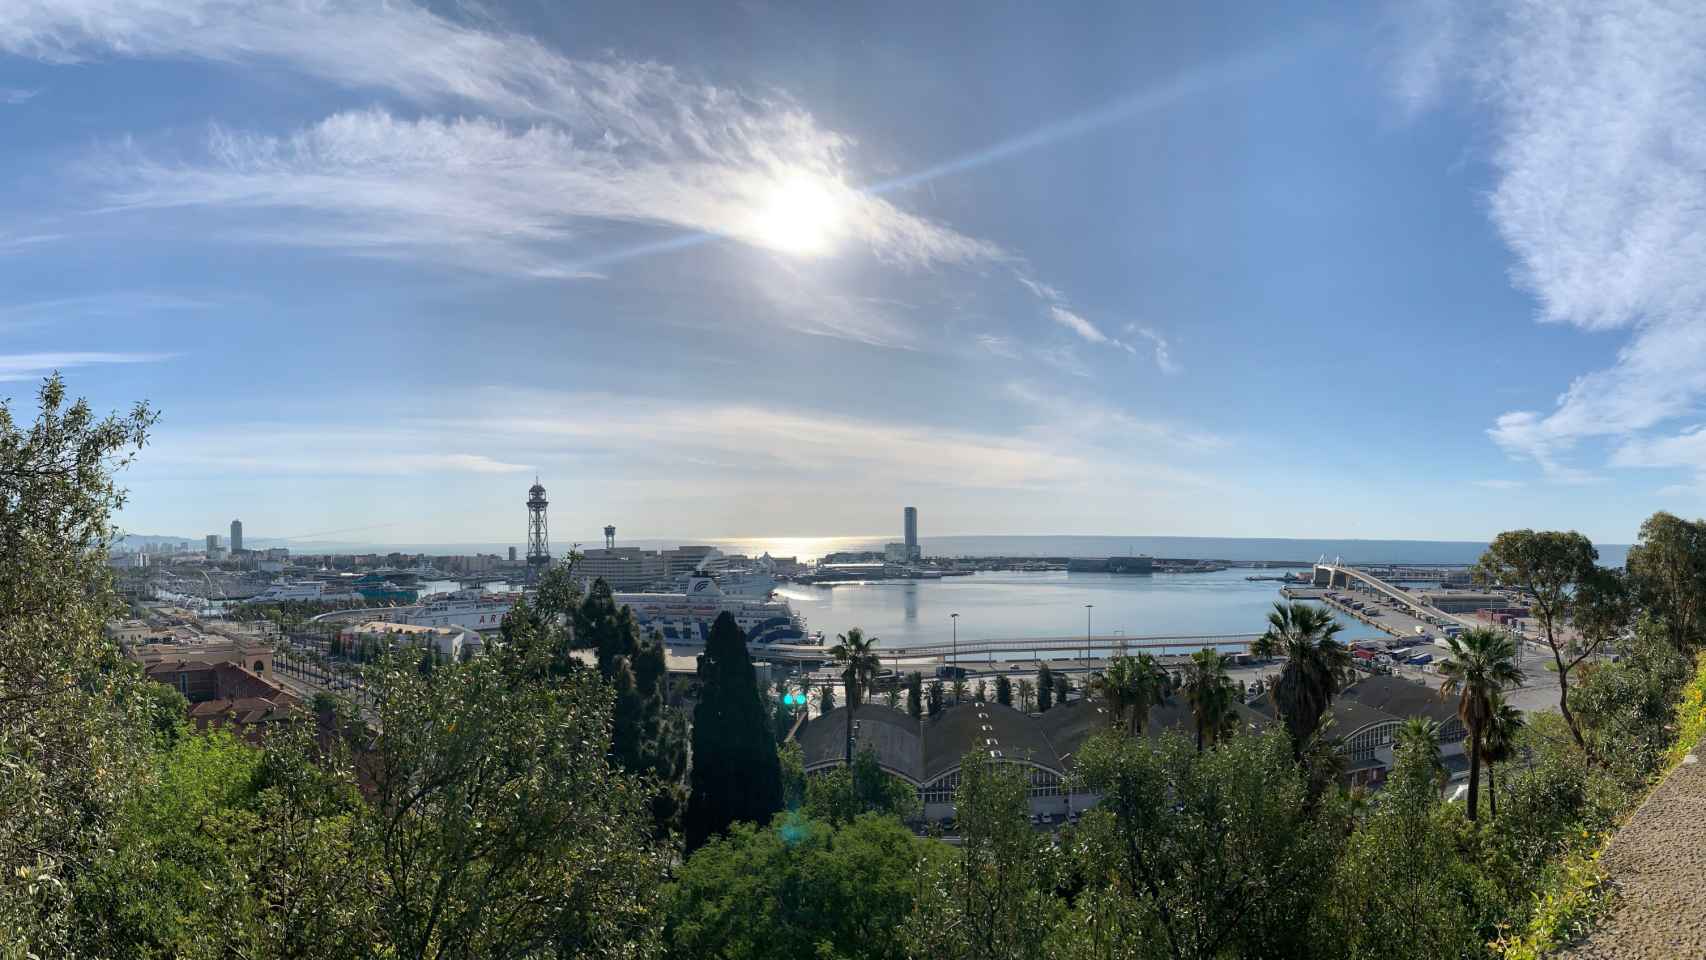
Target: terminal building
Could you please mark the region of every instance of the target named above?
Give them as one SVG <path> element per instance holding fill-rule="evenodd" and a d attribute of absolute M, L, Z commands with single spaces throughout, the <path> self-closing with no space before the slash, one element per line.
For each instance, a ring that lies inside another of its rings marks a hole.
<path fill-rule="evenodd" d="M 1079 699 L 1035 715 L 993 702 L 971 702 L 945 708 L 937 717 L 914 722 L 907 712 L 868 702 L 855 712 L 854 751 L 872 749 L 882 769 L 917 789 L 926 821 L 938 821 L 955 816 L 954 802 L 963 762 L 969 756 L 1024 769 L 1028 782 L 1031 813 L 1046 818 L 1065 817 L 1096 804 L 1097 796 L 1069 789 L 1074 758 L 1088 737 L 1109 727 L 1110 717 L 1102 701 Z M 1392 676 L 1368 676 L 1350 685 L 1334 701 L 1329 711 L 1347 759 L 1346 785 L 1374 788 L 1382 784 L 1393 763 L 1394 738 L 1407 717 L 1425 716 L 1439 723 L 1443 759 L 1455 777 L 1467 772 L 1466 732 L 1456 716 L 1455 704 L 1423 684 Z M 797 734 L 807 775 L 842 767 L 846 754 L 846 706 L 810 720 Z M 1192 737 L 1195 725 L 1183 697 L 1176 695 L 1152 709 L 1144 727 L 1152 741 L 1168 731 Z M 1258 732 L 1275 724 L 1271 700 L 1261 697 L 1248 704 L 1235 704 L 1240 732 Z"/>

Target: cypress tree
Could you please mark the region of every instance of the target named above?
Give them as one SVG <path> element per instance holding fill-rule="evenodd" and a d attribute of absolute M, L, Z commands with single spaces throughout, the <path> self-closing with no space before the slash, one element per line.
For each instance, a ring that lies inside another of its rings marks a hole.
<path fill-rule="evenodd" d="M 907 703 L 908 711 L 913 720 L 918 722 L 922 717 L 922 678 L 919 672 L 913 671 L 908 677 Z"/>
<path fill-rule="evenodd" d="M 777 751 L 743 633 L 729 613 L 724 612 L 714 622 L 698 664 L 699 699 L 693 715 L 691 793 L 685 819 L 686 846 L 691 852 L 738 820 L 764 825 L 782 806 L 781 774 Z"/>
<path fill-rule="evenodd" d="M 995 694 L 997 703 L 1003 706 L 1012 707 L 1012 685 L 1010 680 L 1006 675 L 1001 675 L 996 678 L 995 687 Z"/>
<path fill-rule="evenodd" d="M 944 703 L 944 689 L 941 680 L 933 680 L 928 687 L 928 714 L 933 718 L 941 713 Z"/>
<path fill-rule="evenodd" d="M 1039 669 L 1037 700 L 1039 712 L 1046 712 L 1053 706 L 1054 698 L 1054 674 L 1047 664 L 1043 664 Z"/>

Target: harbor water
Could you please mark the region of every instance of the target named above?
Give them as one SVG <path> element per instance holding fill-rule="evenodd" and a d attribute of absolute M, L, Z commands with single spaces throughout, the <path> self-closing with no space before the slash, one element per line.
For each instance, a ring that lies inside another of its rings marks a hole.
<path fill-rule="evenodd" d="M 1091 632 L 1098 636 L 1205 636 L 1261 633 L 1282 584 L 1245 579 L 1257 571 L 1234 568 L 1210 573 L 1135 575 L 1053 572 L 990 572 L 931 580 L 805 585 L 783 584 L 777 593 L 807 618 L 809 629 L 823 631 L 828 641 L 856 626 L 888 648 L 947 642 L 954 636 L 953 613 L 958 613 L 959 640 L 1084 636 L 1088 603 Z M 1342 616 L 1342 640 L 1382 636 L 1376 629 Z"/>

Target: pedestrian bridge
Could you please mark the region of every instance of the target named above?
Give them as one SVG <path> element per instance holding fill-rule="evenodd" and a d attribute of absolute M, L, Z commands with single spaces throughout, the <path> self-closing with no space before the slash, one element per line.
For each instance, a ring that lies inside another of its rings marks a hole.
<path fill-rule="evenodd" d="M 1421 600 L 1417 595 L 1393 585 L 1363 570 L 1334 561 L 1316 563 L 1313 568 L 1312 584 L 1321 587 L 1349 587 L 1354 580 L 1395 600 L 1418 617 L 1431 616 L 1445 619 L 1455 623 L 1466 622 L 1461 617 L 1444 612 Z"/>

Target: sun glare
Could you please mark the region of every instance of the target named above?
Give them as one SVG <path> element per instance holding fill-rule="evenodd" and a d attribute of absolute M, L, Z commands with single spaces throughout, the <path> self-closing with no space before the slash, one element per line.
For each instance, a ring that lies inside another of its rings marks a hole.
<path fill-rule="evenodd" d="M 843 221 L 843 205 L 826 183 L 815 177 L 800 174 L 783 181 L 775 186 L 754 221 L 758 241 L 775 250 L 798 256 L 819 256 L 829 252 Z"/>

